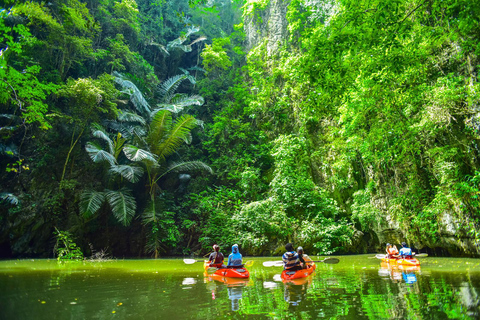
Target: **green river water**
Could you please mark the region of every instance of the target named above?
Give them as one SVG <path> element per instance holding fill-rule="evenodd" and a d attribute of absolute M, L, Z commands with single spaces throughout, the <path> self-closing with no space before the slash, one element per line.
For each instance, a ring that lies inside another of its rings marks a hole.
<path fill-rule="evenodd" d="M 180 259 L 136 260 L 115 260 L 104 262 L 76 262 L 60 263 L 55 260 L 20 260 L 0 261 L 0 319 L 220 319 L 243 319 L 247 318 L 296 319 L 480 319 L 480 259 L 422 257 L 420 268 L 411 270 L 389 269 L 370 255 L 338 256 L 340 263 L 334 265 L 318 264 L 316 272 L 307 279 L 293 283 L 283 283 L 279 277 L 282 268 L 262 266 L 262 262 L 273 258 L 243 258 L 255 262 L 249 269 L 252 275 L 248 281 L 235 280 L 222 278 L 214 279 L 203 273 L 203 266 L 200 262 L 188 266 Z"/>

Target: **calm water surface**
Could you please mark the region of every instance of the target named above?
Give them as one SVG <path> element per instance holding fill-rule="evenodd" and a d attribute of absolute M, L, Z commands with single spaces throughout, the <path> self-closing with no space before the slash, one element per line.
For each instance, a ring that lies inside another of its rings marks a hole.
<path fill-rule="evenodd" d="M 301 281 L 285 283 L 279 277 L 281 267 L 263 267 L 262 262 L 273 258 L 254 258 L 250 280 L 244 281 L 204 275 L 201 263 L 186 265 L 179 259 L 139 260 L 116 260 L 105 262 L 81 262 L 59 263 L 55 260 L 30 260 L 0 261 L 0 319 L 220 319 L 238 318 L 305 319 L 480 319 L 480 259 L 440 258 L 423 258 L 421 268 L 406 270 L 388 268 L 369 255 L 337 256 L 341 263 L 334 265 L 318 264 L 316 272 L 310 277 Z"/>

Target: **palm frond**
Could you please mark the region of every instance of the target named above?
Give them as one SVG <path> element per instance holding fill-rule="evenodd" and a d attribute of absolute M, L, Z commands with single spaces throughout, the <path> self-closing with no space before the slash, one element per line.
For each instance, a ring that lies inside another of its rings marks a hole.
<path fill-rule="evenodd" d="M 158 148 L 163 140 L 165 139 L 166 135 L 172 128 L 172 115 L 170 111 L 164 110 L 156 110 L 152 118 L 152 121 L 150 125 L 150 129 L 146 139 L 152 153 L 157 154 Z"/>
<path fill-rule="evenodd" d="M 162 45 L 153 41 L 149 41 L 151 42 L 149 43 L 148 44 L 156 47 L 160 49 L 161 51 L 162 52 L 166 54 L 166 55 L 170 55 L 170 54 L 164 45 Z"/>
<path fill-rule="evenodd" d="M 189 115 L 183 115 L 178 118 L 174 126 L 166 138 L 158 147 L 155 153 L 163 159 L 167 156 L 175 152 L 175 151 L 187 137 L 190 132 L 196 125 L 196 120 L 193 116 Z"/>
<path fill-rule="evenodd" d="M 193 70 L 200 71 L 205 73 L 206 71 L 206 70 L 200 67 L 196 66 L 190 68 L 187 70 Z"/>
<path fill-rule="evenodd" d="M 136 203 L 135 198 L 131 195 L 129 190 L 124 188 L 118 191 L 107 191 L 106 198 L 109 204 L 116 219 L 125 226 L 128 226 L 135 214 L 136 208 Z"/>
<path fill-rule="evenodd" d="M 123 137 L 127 138 L 128 139 L 134 136 L 135 135 L 135 131 L 139 133 L 140 135 L 144 135 L 145 133 L 145 129 L 143 125 L 138 125 L 131 123 L 126 122 L 124 123 L 116 121 L 106 120 L 104 122 L 106 126 L 107 127 L 113 131 L 115 131 L 121 133 Z"/>
<path fill-rule="evenodd" d="M 82 215 L 86 218 L 93 216 L 101 207 L 105 201 L 105 196 L 103 192 L 91 191 L 87 191 L 82 193 L 80 197 L 80 210 Z"/>
<path fill-rule="evenodd" d="M 170 173 L 186 172 L 199 171 L 205 171 L 211 174 L 213 173 L 213 171 L 211 167 L 204 163 L 200 161 L 190 161 L 186 162 L 175 162 L 170 164 L 165 170 L 158 174 L 158 179 Z"/>
<path fill-rule="evenodd" d="M 104 128 L 97 124 L 93 124 L 95 125 L 92 125 L 92 135 L 97 138 L 104 140 L 107 144 L 109 152 L 112 154 L 114 153 L 114 146 L 113 142 L 108 135 Z"/>
<path fill-rule="evenodd" d="M 184 74 L 181 74 L 171 77 L 163 82 L 158 86 L 159 93 L 163 96 L 163 100 L 168 103 L 170 99 L 173 95 L 175 91 L 181 83 L 183 80 L 187 79 L 188 75 Z"/>
<path fill-rule="evenodd" d="M 204 121 L 200 120 L 197 119 L 197 123 L 196 121 L 197 126 L 200 126 L 203 130 L 204 128 Z"/>
<path fill-rule="evenodd" d="M 115 78 L 115 82 L 121 86 L 125 90 L 121 91 L 130 95 L 130 99 L 132 103 L 138 111 L 142 114 L 147 115 L 150 113 L 151 109 L 148 103 L 144 98 L 141 92 L 134 83 L 127 79 L 121 74 L 115 71 L 114 70 L 113 75 Z"/>
<path fill-rule="evenodd" d="M 190 46 L 191 46 L 199 42 L 207 40 L 207 37 L 205 36 L 200 36 L 200 37 L 196 39 L 191 43 L 190 42 Z"/>
<path fill-rule="evenodd" d="M 118 117 L 117 116 L 118 121 L 125 122 L 135 122 L 141 124 L 141 125 L 145 125 L 146 123 L 145 119 L 141 116 L 137 114 L 132 112 L 120 111 Z"/>
<path fill-rule="evenodd" d="M 123 149 L 124 153 L 129 160 L 136 162 L 145 160 L 156 163 L 155 162 L 157 157 L 155 155 L 148 151 L 144 150 L 132 145 L 125 145 Z"/>
<path fill-rule="evenodd" d="M 10 193 L 2 192 L 4 193 L 0 193 L 0 200 L 1 202 L 5 202 L 12 205 L 17 205 L 19 204 L 19 200 L 18 197 L 11 193 Z"/>
<path fill-rule="evenodd" d="M 117 174 L 121 176 L 127 180 L 132 183 L 135 183 L 139 181 L 140 177 L 144 174 L 144 170 L 140 167 L 133 166 L 129 165 L 115 165 L 117 166 L 113 166 L 109 169 L 109 173 L 113 174 Z"/>
<path fill-rule="evenodd" d="M 187 75 L 187 80 L 189 80 L 191 84 L 195 85 L 196 84 L 196 80 L 194 76 L 190 75 Z"/>
<path fill-rule="evenodd" d="M 102 147 L 96 142 L 87 142 L 85 148 L 91 159 L 96 163 L 106 161 L 111 165 L 115 165 L 116 161 L 115 157 L 110 153 L 102 149 Z"/>
<path fill-rule="evenodd" d="M 163 111 L 161 110 L 168 111 L 174 113 L 178 113 L 182 111 L 183 111 L 184 108 L 182 106 L 178 106 L 173 104 L 157 104 L 158 108 L 154 109 L 152 112 L 152 113 L 156 113 L 159 111 Z"/>
<path fill-rule="evenodd" d="M 185 94 L 178 94 L 173 97 L 171 102 L 174 104 L 179 105 L 185 107 L 189 106 L 196 105 L 200 106 L 204 104 L 204 99 L 202 96 L 198 95 L 193 95 L 189 96 Z"/>
<path fill-rule="evenodd" d="M 184 74 L 189 75 L 190 74 L 189 71 L 183 68 L 179 67 L 179 68 Z"/>
<path fill-rule="evenodd" d="M 186 38 L 190 36 L 190 35 L 199 31 L 200 29 L 200 27 L 192 25 L 191 27 L 187 29 L 187 33 L 185 35 Z"/>

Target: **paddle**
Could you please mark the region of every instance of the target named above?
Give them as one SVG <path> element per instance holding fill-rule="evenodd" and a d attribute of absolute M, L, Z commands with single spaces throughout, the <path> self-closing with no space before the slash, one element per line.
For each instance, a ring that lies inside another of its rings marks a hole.
<path fill-rule="evenodd" d="M 206 260 L 202 260 L 188 259 L 183 259 L 183 262 L 186 264 L 192 264 L 196 262 L 203 262 Z"/>
<path fill-rule="evenodd" d="M 418 257 L 428 257 L 428 254 L 426 253 L 420 253 L 412 255 L 413 258 Z M 387 255 L 385 254 L 378 254 L 374 256 L 376 257 L 374 258 L 381 259 L 386 258 Z M 393 256 L 396 258 L 401 257 L 400 255 L 395 255 L 397 256 Z"/>
<path fill-rule="evenodd" d="M 206 270 L 208 274 L 212 274 L 216 272 L 217 270 L 222 269 L 227 269 L 225 268 L 218 268 L 214 267 L 210 267 L 206 269 Z M 253 260 L 249 260 L 242 266 L 247 267 L 249 267 L 253 265 L 254 261 Z"/>
<path fill-rule="evenodd" d="M 306 261 L 306 263 L 311 263 L 313 262 L 318 263 L 335 264 L 339 263 L 339 259 L 335 258 L 325 258 L 324 260 L 312 261 Z M 279 267 L 285 266 L 284 265 L 283 261 L 265 261 L 264 263 L 263 261 L 263 266 L 268 267 L 276 266 Z"/>

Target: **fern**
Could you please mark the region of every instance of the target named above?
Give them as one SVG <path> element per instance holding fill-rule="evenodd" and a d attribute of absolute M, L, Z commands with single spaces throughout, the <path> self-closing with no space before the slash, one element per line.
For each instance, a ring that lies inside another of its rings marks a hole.
<path fill-rule="evenodd" d="M 87 192 L 82 193 L 80 197 L 80 210 L 82 214 L 85 218 L 88 218 L 96 214 L 96 213 L 101 207 L 105 201 L 105 196 L 103 192 L 89 191 L 85 191 Z"/>
<path fill-rule="evenodd" d="M 118 191 L 107 191 L 106 198 L 109 204 L 116 219 L 125 226 L 129 225 L 135 214 L 136 209 L 136 205 L 135 198 L 131 195 L 129 190 L 124 188 Z"/>
<path fill-rule="evenodd" d="M 115 165 L 117 166 L 112 166 L 108 171 L 112 174 L 117 174 L 121 176 L 127 180 L 132 183 L 134 183 L 138 182 L 141 176 L 143 175 L 144 171 L 142 168 L 134 166 L 126 165 Z"/>

